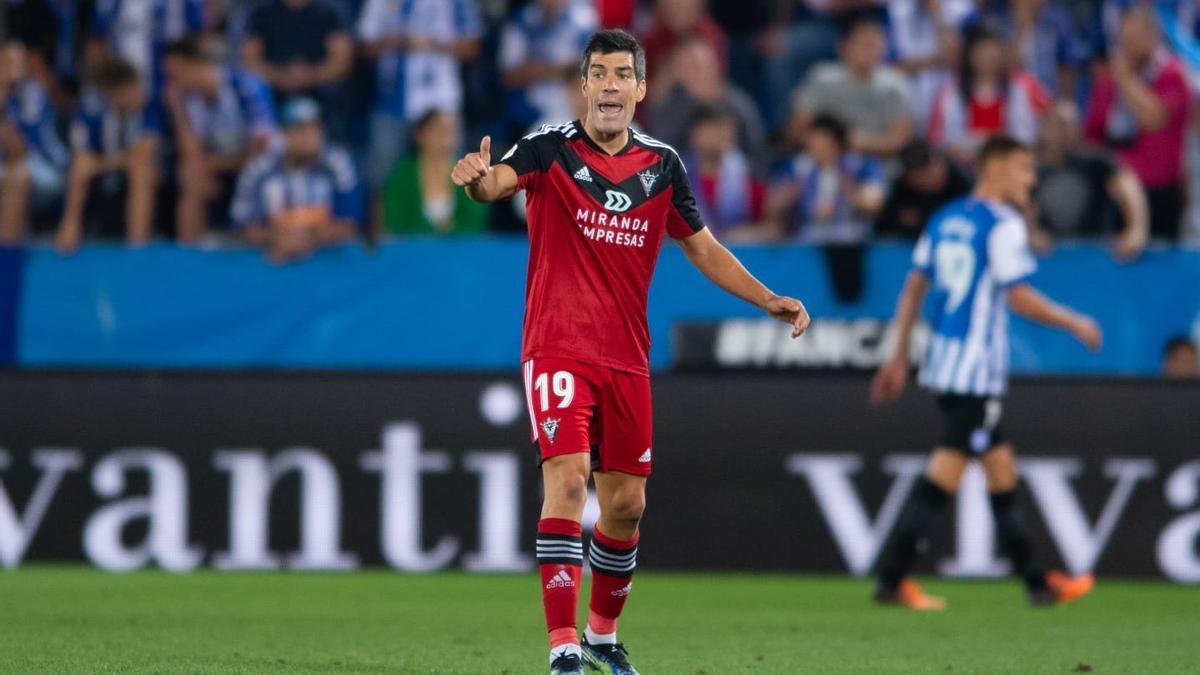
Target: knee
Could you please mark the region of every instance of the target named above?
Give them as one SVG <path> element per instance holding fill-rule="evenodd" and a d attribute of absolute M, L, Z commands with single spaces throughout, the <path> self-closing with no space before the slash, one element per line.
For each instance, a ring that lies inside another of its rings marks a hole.
<path fill-rule="evenodd" d="M 546 501 L 561 505 L 582 508 L 586 502 L 588 477 L 586 472 L 558 472 L 546 485 Z"/>
<path fill-rule="evenodd" d="M 605 513 L 606 519 L 624 528 L 636 530 L 643 516 L 646 504 L 645 496 L 642 492 L 630 490 L 618 494 L 606 504 Z"/>
<path fill-rule="evenodd" d="M 32 178 L 30 171 L 24 161 L 11 161 L 4 164 L 4 183 L 6 187 L 24 190 L 28 190 L 31 186 Z"/>

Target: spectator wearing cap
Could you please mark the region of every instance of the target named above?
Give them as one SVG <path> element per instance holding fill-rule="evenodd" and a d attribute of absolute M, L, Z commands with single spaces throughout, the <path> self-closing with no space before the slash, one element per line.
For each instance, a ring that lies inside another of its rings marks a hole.
<path fill-rule="evenodd" d="M 569 0 L 535 0 L 519 11 L 503 29 L 499 51 L 499 64 L 504 85 L 509 91 L 508 122 L 515 128 L 524 129 L 541 118 L 561 123 L 572 118 L 571 90 L 579 88 L 579 55 L 599 25 L 596 13 L 592 7 Z"/>
<path fill-rule="evenodd" d="M 413 125 L 416 153 L 398 161 L 388 178 L 382 197 L 382 224 L 385 232 L 396 235 L 458 235 L 483 233 L 487 224 L 487 206 L 470 199 L 464 190 L 456 189 L 449 177 L 456 159 L 455 155 L 461 144 L 461 134 L 458 114 L 452 110 L 433 110 L 428 112 Z"/>
<path fill-rule="evenodd" d="M 371 120 L 369 159 L 369 178 L 374 185 L 381 185 L 395 161 L 407 151 L 410 125 L 433 110 L 461 110 L 463 102 L 463 85 L 460 74 L 462 65 L 477 57 L 482 26 L 474 0 L 412 0 L 405 2 L 390 0 L 367 0 L 362 7 L 357 27 L 357 32 L 367 56 L 376 62 L 376 98 Z"/>
<path fill-rule="evenodd" d="M 1041 119 L 1038 148 L 1038 184 L 1036 192 L 1037 224 L 1032 241 L 1045 248 L 1055 239 L 1107 236 L 1116 233 L 1114 251 L 1118 260 L 1130 260 L 1137 257 L 1145 247 L 1149 230 L 1146 196 L 1140 182 L 1130 169 L 1123 166 L 1103 148 L 1085 147 L 1081 143 L 1078 111 L 1073 103 L 1061 100 Z"/>
<path fill-rule="evenodd" d="M 210 222 L 225 223 L 237 175 L 249 161 L 266 150 L 276 132 L 275 113 L 269 88 L 259 77 L 243 69 L 220 65 L 197 38 L 186 38 L 171 45 L 167 51 L 168 86 L 166 99 L 175 134 L 179 188 L 176 217 L 177 239 L 183 243 L 194 243 L 204 236 Z"/>
<path fill-rule="evenodd" d="M 932 147 L 925 141 L 917 139 L 909 143 L 899 154 L 901 172 L 893 181 L 883 208 L 875 222 L 875 232 L 878 236 L 903 238 L 915 240 L 921 235 L 931 215 L 945 204 L 968 193 L 972 186 L 971 178 L 942 152 Z"/>
<path fill-rule="evenodd" d="M 1157 19 L 1152 8 L 1138 5 L 1127 11 L 1120 20 L 1116 46 L 1110 56 L 1110 69 L 1095 83 L 1084 126 L 1084 138 L 1102 143 L 1113 149 L 1121 161 L 1135 172 L 1145 187 L 1149 207 L 1151 235 L 1175 241 L 1181 234 L 1181 221 L 1186 199 L 1183 155 L 1189 110 L 1189 90 L 1182 64 L 1163 47 Z"/>
<path fill-rule="evenodd" d="M 1162 373 L 1165 377 L 1175 379 L 1187 379 L 1200 377 L 1200 355 L 1196 344 L 1186 336 L 1176 336 L 1167 341 L 1163 352 Z"/>
<path fill-rule="evenodd" d="M 285 104 L 281 116 L 283 142 L 281 148 L 270 151 L 249 164 L 239 177 L 232 208 L 232 219 L 250 243 L 262 247 L 274 262 L 287 262 L 306 258 L 319 248 L 348 241 L 354 237 L 363 223 L 363 194 L 350 155 L 342 148 L 326 144 L 319 106 L 313 99 L 299 98 Z"/>
<path fill-rule="evenodd" d="M 264 0 L 252 9 L 247 19 L 245 36 L 241 49 L 244 66 L 267 81 L 279 101 L 301 96 L 317 99 L 323 106 L 327 123 L 332 122 L 339 133 L 343 122 L 339 112 L 343 110 L 340 86 L 348 75 L 353 64 L 353 41 L 341 8 L 327 0 Z"/>
<path fill-rule="evenodd" d="M 118 58 L 106 57 L 93 71 L 71 128 L 72 157 L 67 182 L 65 203 L 56 238 L 56 246 L 61 253 L 74 252 L 83 238 L 85 225 L 91 225 L 97 235 L 115 236 L 123 225 L 125 237 L 130 244 L 145 244 L 153 234 L 155 203 L 160 171 L 158 151 L 162 125 L 162 109 L 152 98 L 149 88 L 133 64 Z"/>
<path fill-rule="evenodd" d="M 957 77 L 945 82 L 936 95 L 927 136 L 934 145 L 949 150 L 956 159 L 964 164 L 972 164 L 976 150 L 992 134 L 1005 134 L 1029 144 L 1036 142 L 1038 115 L 1050 106 L 1051 98 L 1034 77 L 1020 70 L 1014 70 L 1008 47 L 1000 33 L 986 24 L 978 24 L 969 29 L 962 52 Z"/>
<path fill-rule="evenodd" d="M 204 0 L 95 0 L 91 21 L 91 34 L 89 42 L 87 63 L 95 64 L 106 54 L 116 56 L 133 65 L 156 94 L 163 77 L 162 65 L 167 45 L 189 35 L 202 32 L 204 28 Z"/>
<path fill-rule="evenodd" d="M 26 50 L 20 43 L 5 44 L 0 52 L 0 97 L 6 114 L 0 121 L 0 155 L 3 159 L 3 168 L 0 174 L 0 244 L 19 243 L 24 238 L 34 216 L 53 210 L 54 204 L 60 202 L 70 156 L 55 127 L 56 114 L 48 93 L 39 80 L 30 75 L 26 67 Z"/>
<path fill-rule="evenodd" d="M 763 181 L 756 177 L 751 161 L 737 144 L 737 121 L 728 110 L 715 106 L 704 106 L 695 110 L 687 144 L 682 157 L 697 205 L 705 223 L 718 239 L 725 240 L 761 238 L 761 229 L 755 225 L 762 220 L 766 189 Z"/>
<path fill-rule="evenodd" d="M 834 116 L 821 114 L 817 116 L 809 126 L 805 142 L 806 152 L 795 159 L 768 196 L 767 219 L 778 235 L 806 242 L 829 244 L 859 244 L 867 238 L 870 222 L 883 204 L 885 186 L 883 169 L 879 162 L 851 149 L 848 127 Z"/>
<path fill-rule="evenodd" d="M 848 129 L 848 150 L 884 157 L 896 154 L 912 138 L 914 122 L 907 81 L 900 72 L 883 64 L 886 42 L 884 30 L 878 19 L 865 15 L 849 25 L 838 47 L 840 61 L 816 66 L 794 97 L 793 113 L 788 130 L 789 140 L 801 145 L 815 116 L 822 114 L 830 115 L 844 121 Z"/>
<path fill-rule="evenodd" d="M 661 71 L 670 84 L 656 83 L 647 118 L 649 129 L 660 140 L 675 147 L 682 147 L 688 143 L 692 120 L 702 108 L 718 108 L 734 121 L 736 132 L 735 139 L 741 152 L 757 166 L 764 153 L 766 132 L 757 108 L 749 95 L 731 83 L 718 66 L 716 54 L 709 42 L 696 36 L 679 41 L 666 67 Z"/>

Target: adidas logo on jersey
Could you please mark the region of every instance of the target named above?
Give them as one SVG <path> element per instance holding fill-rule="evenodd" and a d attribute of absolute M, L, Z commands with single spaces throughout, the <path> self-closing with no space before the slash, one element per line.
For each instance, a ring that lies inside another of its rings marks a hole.
<path fill-rule="evenodd" d="M 651 461 L 652 457 L 652 453 L 650 448 L 647 448 L 638 460 L 641 463 L 647 463 Z"/>
<path fill-rule="evenodd" d="M 559 570 L 557 574 L 545 585 L 545 589 L 549 590 L 561 588 L 570 588 L 575 587 L 575 583 L 571 576 L 564 570 Z"/>
<path fill-rule="evenodd" d="M 612 591 L 609 595 L 616 597 L 626 597 L 630 594 L 632 585 L 631 582 L 619 589 Z"/>
<path fill-rule="evenodd" d="M 574 180 L 581 181 L 594 182 L 587 167 L 585 166 L 578 171 L 574 174 Z"/>

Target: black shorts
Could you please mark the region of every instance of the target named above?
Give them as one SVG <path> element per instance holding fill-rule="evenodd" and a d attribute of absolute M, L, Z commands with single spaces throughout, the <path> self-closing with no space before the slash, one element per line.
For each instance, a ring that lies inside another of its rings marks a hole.
<path fill-rule="evenodd" d="M 979 455 L 1005 442 L 1006 438 L 1002 424 L 1002 400 L 998 397 L 987 397 L 952 394 L 939 394 L 936 399 L 942 418 L 942 432 L 940 446 L 952 449 L 971 455 Z"/>

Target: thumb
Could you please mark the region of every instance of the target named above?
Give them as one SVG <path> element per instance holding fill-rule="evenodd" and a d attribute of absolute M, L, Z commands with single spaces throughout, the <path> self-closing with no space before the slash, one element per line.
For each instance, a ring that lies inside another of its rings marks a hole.
<path fill-rule="evenodd" d="M 479 154 L 484 161 L 490 163 L 490 152 L 491 140 L 490 136 L 484 136 L 481 142 Z"/>

